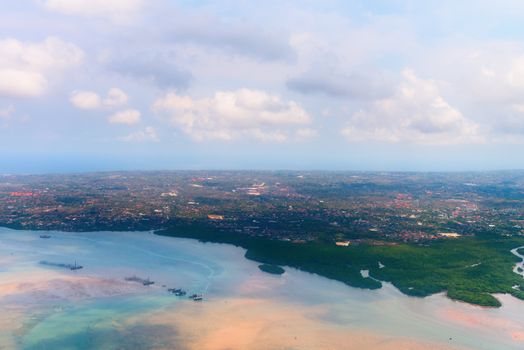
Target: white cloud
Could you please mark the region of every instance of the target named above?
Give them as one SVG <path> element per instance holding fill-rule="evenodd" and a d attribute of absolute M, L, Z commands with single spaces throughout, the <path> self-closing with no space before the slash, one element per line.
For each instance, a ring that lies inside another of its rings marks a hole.
<path fill-rule="evenodd" d="M 144 0 L 44 0 L 43 4 L 46 9 L 56 12 L 68 15 L 77 15 L 89 17 L 105 17 L 117 21 L 124 22 L 128 21 L 138 14 L 145 2 Z"/>
<path fill-rule="evenodd" d="M 524 114 L 524 104 L 516 104 L 512 106 L 515 111 L 519 113 Z"/>
<path fill-rule="evenodd" d="M 296 139 L 301 140 L 305 140 L 310 139 L 316 137 L 318 133 L 317 130 L 309 128 L 301 128 L 296 131 L 295 134 Z"/>
<path fill-rule="evenodd" d="M 265 142 L 278 142 L 276 143 L 285 142 L 288 138 L 288 136 L 286 132 L 280 130 L 270 131 L 265 131 L 258 129 L 253 129 L 253 130 L 249 132 L 251 133 L 253 137 L 254 137 L 260 141 Z"/>
<path fill-rule="evenodd" d="M 127 109 L 129 110 L 120 111 L 112 115 L 108 118 L 109 123 L 116 124 L 135 124 L 139 122 L 141 117 L 141 113 L 137 110 L 133 109 Z"/>
<path fill-rule="evenodd" d="M 128 96 L 120 89 L 116 88 L 111 88 L 108 92 L 107 97 L 103 100 L 104 105 L 112 107 L 115 106 L 120 106 L 126 104 L 128 100 Z"/>
<path fill-rule="evenodd" d="M 48 88 L 50 79 L 56 78 L 59 73 L 78 65 L 82 62 L 84 55 L 82 50 L 72 44 L 64 42 L 56 38 L 50 37 L 39 43 L 22 42 L 15 39 L 8 39 L 0 40 L 0 95 L 11 97 L 36 97 L 45 94 Z"/>
<path fill-rule="evenodd" d="M 119 140 L 126 142 L 145 142 L 149 141 L 158 142 L 159 138 L 156 131 L 153 127 L 149 126 L 145 128 L 143 129 L 145 130 L 140 130 L 129 134 L 129 135 L 119 138 Z"/>
<path fill-rule="evenodd" d="M 97 109 L 102 105 L 102 101 L 100 97 L 97 93 L 88 91 L 74 91 L 70 97 L 70 102 L 76 107 L 80 109 Z"/>
<path fill-rule="evenodd" d="M 441 144 L 477 142 L 481 140 L 478 131 L 478 125 L 464 117 L 460 111 L 452 107 L 440 95 L 439 89 L 433 81 L 420 79 L 410 70 L 404 70 L 403 75 L 403 80 L 398 86 L 394 95 L 388 98 L 376 100 L 368 107 L 353 114 L 346 128 L 342 129 L 342 134 L 351 142 L 369 141 L 394 142 L 429 143 Z"/>
<path fill-rule="evenodd" d="M 506 141 L 510 143 L 520 143 L 524 142 L 524 104 L 515 104 L 508 108 L 506 113 L 496 120 L 492 128 L 493 134 L 492 136 L 494 140 L 498 142 L 502 141 Z"/>
<path fill-rule="evenodd" d="M 14 114 L 15 108 L 11 105 L 8 106 L 0 109 L 0 119 L 2 119 L 6 120 L 12 117 L 13 112 Z"/>
<path fill-rule="evenodd" d="M 294 101 L 282 101 L 279 96 L 269 94 L 263 91 L 246 89 L 241 89 L 234 91 L 218 91 L 212 98 L 194 99 L 188 96 L 181 96 L 174 93 L 169 93 L 155 102 L 152 110 L 165 114 L 172 124 L 194 139 L 200 141 L 211 139 L 228 141 L 244 136 L 249 136 L 265 141 L 284 141 L 287 137 L 283 127 L 294 127 L 310 123 L 311 119 L 307 112 Z"/>
<path fill-rule="evenodd" d="M 468 115 L 478 123 L 487 141 L 514 143 L 520 137 L 524 142 L 524 108 L 518 107 L 523 105 L 524 87 L 524 52 L 521 43 L 509 40 L 490 40 L 480 41 L 461 40 L 460 42 L 447 42 L 424 51 L 424 55 L 419 55 L 417 62 L 417 70 L 439 78 L 439 86 L 450 104 L 459 106 L 464 115 Z"/>
<path fill-rule="evenodd" d="M 479 47 L 451 48 L 443 48 L 441 53 L 430 59 L 439 61 L 434 66 L 447 81 L 465 97 L 469 97 L 476 104 L 497 104 L 504 105 L 521 102 L 524 91 L 524 56 L 520 48 L 516 48 L 511 45 L 492 44 Z"/>
<path fill-rule="evenodd" d="M 47 89 L 48 83 L 46 78 L 41 73 L 21 70 L 7 69 L 0 69 L 0 95 L 11 97 L 37 97 L 43 95 Z"/>
<path fill-rule="evenodd" d="M 39 43 L 23 42 L 11 38 L 0 40 L 0 65 L 4 67 L 8 66 L 21 69 L 30 69 L 38 71 L 53 70 L 74 67 L 82 62 L 84 55 L 83 51 L 73 44 L 65 42 L 55 37 L 49 37 Z"/>
<path fill-rule="evenodd" d="M 120 89 L 116 88 L 111 88 L 108 92 L 106 97 L 103 100 L 97 92 L 87 91 L 75 91 L 71 94 L 70 98 L 70 102 L 76 107 L 80 109 L 97 109 L 103 107 L 115 107 L 120 106 L 126 104 L 128 100 L 128 96 Z"/>

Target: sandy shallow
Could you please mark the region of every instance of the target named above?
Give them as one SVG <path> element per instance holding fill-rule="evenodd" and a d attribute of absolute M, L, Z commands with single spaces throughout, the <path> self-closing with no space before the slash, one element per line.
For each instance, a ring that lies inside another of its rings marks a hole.
<path fill-rule="evenodd" d="M 143 292 L 143 288 L 138 284 L 114 279 L 77 275 L 69 275 L 63 274 L 53 271 L 32 271 L 9 276 L 0 282 L 0 301 L 8 301 L 12 303 L 17 302 L 24 305 L 33 304 L 54 300 L 74 301 L 84 299 L 107 297 L 126 294 Z"/>
<path fill-rule="evenodd" d="M 260 299 L 241 298 L 239 299 L 223 299 L 210 301 L 197 305 L 193 302 L 186 302 L 179 307 L 149 314 L 142 317 L 128 320 L 129 325 L 139 322 L 156 326 L 167 325 L 173 326 L 177 330 L 172 339 L 173 343 L 184 344 L 185 348 L 193 350 L 231 350 L 252 349 L 256 350 L 275 349 L 302 349 L 306 350 L 323 349 L 346 349 L 350 350 L 373 349 L 379 350 L 452 349 L 465 349 L 446 344 L 442 344 L 416 341 L 400 337 L 387 336 L 333 325 L 322 321 L 324 310 L 320 307 L 306 307 Z"/>
<path fill-rule="evenodd" d="M 17 339 L 21 337 L 44 317 L 50 313 L 61 311 L 61 305 L 69 305 L 84 301 L 143 293 L 144 289 L 139 285 L 120 280 L 70 274 L 55 271 L 41 270 L 37 269 L 32 271 L 22 271 L 4 276 L 0 283 L 0 349 L 15 349 L 21 347 Z"/>
<path fill-rule="evenodd" d="M 277 278 L 265 284 L 263 278 L 253 277 L 239 285 L 240 297 L 213 299 L 200 303 L 185 300 L 153 312 L 145 312 L 112 324 L 121 334 L 133 333 L 133 337 L 145 337 L 139 344 L 150 349 L 172 349 L 175 344 L 177 348 L 194 350 L 289 349 L 375 349 L 379 350 L 392 349 L 460 349 L 450 344 L 425 342 L 344 327 L 325 321 L 326 309 L 322 306 L 305 307 L 301 304 L 286 303 L 264 298 L 251 298 L 245 296 L 269 290 L 281 284 Z M 85 276 L 67 271 L 36 269 L 8 275 L 0 284 L 0 305 L 5 310 L 0 317 L 0 328 L 5 336 L 0 336 L 0 349 L 13 349 L 17 347 L 16 337 L 31 328 L 32 318 L 37 318 L 38 311 L 47 312 L 46 305 L 54 305 L 61 302 L 74 303 L 78 301 L 139 294 L 144 293 L 144 287 L 139 284 L 115 279 Z M 473 322 L 467 315 L 458 315 L 454 309 L 443 311 L 442 317 L 455 322 Z M 158 332 L 155 341 L 151 341 L 151 334 Z"/>

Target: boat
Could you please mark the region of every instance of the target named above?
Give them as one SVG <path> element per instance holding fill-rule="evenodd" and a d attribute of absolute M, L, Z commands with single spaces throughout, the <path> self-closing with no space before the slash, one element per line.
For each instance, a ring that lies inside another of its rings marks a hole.
<path fill-rule="evenodd" d="M 52 237 L 51 236 L 47 234 L 41 234 L 39 237 L 43 239 L 47 239 Z"/>
<path fill-rule="evenodd" d="M 70 270 L 78 270 L 83 268 L 83 266 L 81 265 L 77 265 L 77 264 L 75 259 L 74 265 L 71 265 L 69 266 Z"/>
<path fill-rule="evenodd" d="M 141 283 L 145 286 L 153 285 L 155 282 L 150 280 L 149 277 Z"/>
<path fill-rule="evenodd" d="M 168 291 L 169 292 L 177 296 L 183 296 L 187 294 L 187 292 L 179 288 L 169 288 Z"/>
<path fill-rule="evenodd" d="M 188 297 L 194 301 L 202 301 L 203 299 L 202 295 L 200 294 L 193 294 Z"/>

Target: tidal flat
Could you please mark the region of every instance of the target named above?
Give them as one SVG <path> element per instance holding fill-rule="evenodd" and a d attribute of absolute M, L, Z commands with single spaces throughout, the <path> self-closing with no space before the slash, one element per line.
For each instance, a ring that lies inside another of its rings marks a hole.
<path fill-rule="evenodd" d="M 159 236 L 148 232 L 96 232 L 80 233 L 46 232 L 51 238 L 39 238 L 43 232 L 0 229 L 0 348 L 15 349 L 267 349 L 522 349 L 524 345 L 524 302 L 509 295 L 497 295 L 503 306 L 499 308 L 484 308 L 450 300 L 441 294 L 421 298 L 407 297 L 387 282 L 377 290 L 359 289 L 313 274 L 286 267 L 283 275 L 274 275 L 259 270 L 257 262 L 246 259 L 244 249 L 225 244 L 203 243 L 190 239 Z M 190 294 L 202 294 L 204 301 L 198 302 L 168 292 L 167 288 L 182 288 Z M 41 264 L 40 261 L 83 265 L 82 269 L 74 270 Z M 151 286 L 125 279 L 131 275 L 154 281 Z"/>

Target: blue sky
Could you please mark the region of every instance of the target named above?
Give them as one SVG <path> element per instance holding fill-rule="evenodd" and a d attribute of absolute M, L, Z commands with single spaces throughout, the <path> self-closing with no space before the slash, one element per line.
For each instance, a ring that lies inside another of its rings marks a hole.
<path fill-rule="evenodd" d="M 523 168 L 524 105 L 524 3 L 518 1 L 271 1 L 67 0 L 7 1 L 0 13 L 0 172 L 31 172 L 141 169 L 322 169 L 349 170 L 478 170 Z"/>

